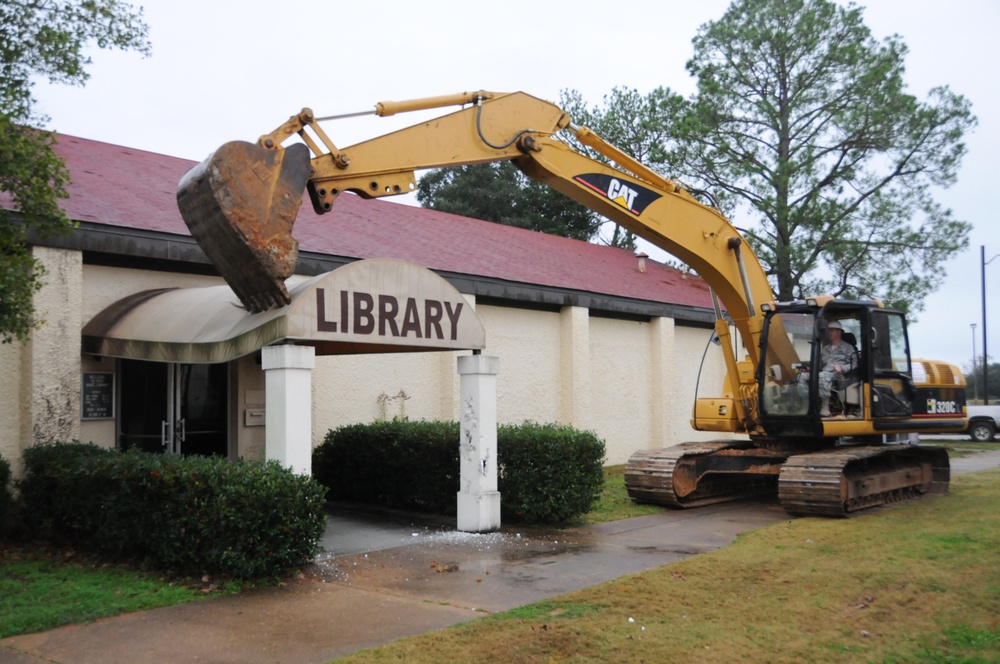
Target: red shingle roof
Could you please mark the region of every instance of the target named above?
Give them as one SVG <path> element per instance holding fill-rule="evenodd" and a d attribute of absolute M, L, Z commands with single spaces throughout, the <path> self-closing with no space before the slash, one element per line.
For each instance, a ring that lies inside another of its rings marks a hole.
<path fill-rule="evenodd" d="M 436 270 L 495 278 L 514 282 L 690 306 L 712 307 L 708 287 L 701 279 L 647 259 L 646 273 L 639 273 L 637 258 L 629 251 L 535 232 L 382 200 L 367 201 L 349 194 L 340 195 L 331 213 L 316 216 L 307 200 L 300 211 L 293 234 L 300 243 L 300 250 L 353 258 L 387 257 L 407 260 Z M 66 161 L 73 178 L 63 209 L 74 220 L 190 236 L 176 206 L 175 191 L 179 179 L 195 162 L 61 134 L 57 150 Z"/>

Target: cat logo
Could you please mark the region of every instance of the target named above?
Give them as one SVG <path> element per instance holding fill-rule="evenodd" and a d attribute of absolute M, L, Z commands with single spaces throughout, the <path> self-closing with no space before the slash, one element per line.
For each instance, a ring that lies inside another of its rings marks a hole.
<path fill-rule="evenodd" d="M 597 173 L 587 173 L 575 176 L 574 180 L 588 189 L 606 198 L 624 209 L 637 216 L 641 215 L 648 205 L 658 199 L 661 195 L 651 190 L 634 183 L 630 183 L 612 175 Z"/>
<path fill-rule="evenodd" d="M 608 189 L 607 198 L 632 211 L 634 202 L 638 192 L 616 179 L 612 179 Z"/>

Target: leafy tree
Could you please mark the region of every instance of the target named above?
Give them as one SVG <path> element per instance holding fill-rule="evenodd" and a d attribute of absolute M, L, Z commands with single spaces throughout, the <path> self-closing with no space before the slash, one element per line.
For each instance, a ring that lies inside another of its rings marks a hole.
<path fill-rule="evenodd" d="M 970 226 L 934 201 L 933 190 L 953 184 L 965 149 L 962 137 L 977 124 L 968 100 L 944 87 L 933 88 L 923 102 L 907 92 L 903 77 L 906 47 L 897 35 L 877 42 L 863 22 L 862 9 L 852 4 L 841 6 L 829 0 L 735 0 L 722 17 L 699 28 L 688 70 L 697 80 L 698 92 L 687 100 L 665 87 L 643 96 L 634 90 L 614 88 L 601 105 L 589 108 L 576 91 L 563 91 L 560 102 L 578 124 L 585 124 L 629 154 L 673 179 L 693 183 L 692 190 L 733 217 L 745 216 L 744 231 L 771 279 L 778 299 L 789 300 L 813 294 L 829 294 L 850 298 L 877 296 L 904 310 L 920 310 L 923 298 L 937 284 L 945 262 L 967 246 Z M 616 228 L 609 242 L 630 247 L 634 238 Z"/>
<path fill-rule="evenodd" d="M 703 25 L 694 40 L 694 56 L 686 66 L 699 85 L 686 113 L 670 130 L 688 174 L 722 195 L 729 211 L 739 207 L 760 223 L 747 235 L 775 284 L 777 298 L 784 300 L 822 292 L 850 298 L 876 294 L 902 309 L 920 310 L 922 298 L 939 282 L 944 262 L 967 245 L 970 226 L 933 200 L 932 189 L 953 185 L 965 147 L 961 137 L 977 124 L 968 101 L 945 87 L 933 88 L 923 103 L 907 92 L 903 78 L 906 47 L 897 35 L 877 42 L 862 21 L 862 9 L 851 3 L 844 7 L 827 0 L 735 0 L 721 19 Z"/>
<path fill-rule="evenodd" d="M 115 0 L 4 0 L 0 5 L 0 177 L 0 191 L 13 205 L 15 212 L 0 208 L 0 340 L 4 343 L 26 338 L 37 324 L 31 296 L 42 286 L 43 268 L 32 256 L 26 242 L 30 232 L 42 237 L 71 229 L 74 225 L 59 208 L 58 199 L 67 197 L 68 171 L 53 150 L 56 135 L 31 127 L 44 125 L 49 119 L 35 111 L 31 89 L 33 76 L 42 76 L 54 83 L 83 84 L 89 76 L 84 68 L 92 62 L 84 50 L 91 42 L 102 48 L 134 49 L 146 55 L 151 51 L 141 9 L 134 12 L 129 4 Z"/>
<path fill-rule="evenodd" d="M 556 191 L 529 178 L 508 162 L 497 162 L 431 170 L 418 181 L 417 198 L 423 207 L 507 225 L 588 241 L 599 229 L 600 218 L 583 206 Z"/>

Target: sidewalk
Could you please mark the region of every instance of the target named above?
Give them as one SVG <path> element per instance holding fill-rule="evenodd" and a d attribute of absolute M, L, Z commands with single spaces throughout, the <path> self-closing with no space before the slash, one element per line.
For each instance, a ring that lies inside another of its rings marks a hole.
<path fill-rule="evenodd" d="M 288 585 L 100 620 L 94 622 L 0 640 L 0 664 L 37 664 L 41 662 L 113 664 L 149 661 L 178 662 L 315 664 L 362 649 L 474 619 L 659 566 L 730 544 L 738 534 L 791 518 L 773 501 L 759 501 L 671 512 L 593 526 L 556 530 L 504 528 L 501 532 L 479 535 L 455 532 L 444 522 L 373 513 L 334 512 L 323 543 L 328 553 L 306 575 Z M 1000 466 L 1000 452 L 988 452 L 952 461 L 952 476 Z"/>

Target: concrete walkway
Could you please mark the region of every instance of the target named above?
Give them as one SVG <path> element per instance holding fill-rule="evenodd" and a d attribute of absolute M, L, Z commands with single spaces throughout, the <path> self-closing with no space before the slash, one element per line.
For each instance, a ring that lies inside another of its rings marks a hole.
<path fill-rule="evenodd" d="M 791 518 L 773 501 L 760 501 L 659 514 L 594 526 L 556 530 L 504 528 L 501 532 L 479 535 L 454 532 L 453 523 L 373 512 L 334 511 L 323 543 L 327 553 L 305 575 L 288 585 L 131 614 L 0 640 L 0 664 L 178 662 L 315 664 L 362 649 L 459 623 L 656 567 L 730 544 L 738 534 Z M 1000 452 L 990 452 L 951 461 L 953 476 L 1000 466 Z"/>

